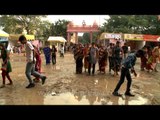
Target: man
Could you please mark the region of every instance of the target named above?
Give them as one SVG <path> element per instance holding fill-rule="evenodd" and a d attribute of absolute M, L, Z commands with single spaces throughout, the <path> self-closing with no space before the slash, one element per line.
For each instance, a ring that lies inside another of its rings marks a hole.
<path fill-rule="evenodd" d="M 113 93 L 111 93 L 115 96 L 120 96 L 122 95 L 118 93 L 118 91 L 123 83 L 125 79 L 126 76 L 127 80 L 128 81 L 126 90 L 125 95 L 130 96 L 134 96 L 134 95 L 130 93 L 130 89 L 132 81 L 132 80 L 129 69 L 131 69 L 131 72 L 135 72 L 134 70 L 134 66 L 136 62 L 136 57 L 137 57 L 141 56 L 139 54 L 139 50 L 135 53 L 130 53 L 127 58 L 125 58 L 122 62 L 121 74 L 120 79 Z"/>
<path fill-rule="evenodd" d="M 30 42 L 25 39 L 27 38 L 23 35 L 22 34 L 19 38 L 19 42 L 20 40 L 21 44 L 25 44 L 26 46 L 25 50 L 26 52 L 26 61 L 27 59 L 26 69 L 25 73 L 27 78 L 29 81 L 29 85 L 25 87 L 27 88 L 31 88 L 35 86 L 35 85 L 31 77 L 31 75 L 41 78 L 42 82 L 42 86 L 45 82 L 46 78 L 46 76 L 42 75 L 39 73 L 35 71 L 35 63 L 34 52 L 34 48 Z"/>
<path fill-rule="evenodd" d="M 128 49 L 128 47 L 126 43 L 124 43 L 123 47 L 122 45 L 123 55 L 123 59 L 127 57 Z"/>
<path fill-rule="evenodd" d="M 95 66 L 97 62 L 98 56 L 98 48 L 97 48 L 95 43 L 93 41 L 91 48 L 89 50 L 89 64 L 88 73 L 90 76 L 91 72 L 91 65 L 92 67 L 92 75 L 94 75 L 95 71 Z"/>

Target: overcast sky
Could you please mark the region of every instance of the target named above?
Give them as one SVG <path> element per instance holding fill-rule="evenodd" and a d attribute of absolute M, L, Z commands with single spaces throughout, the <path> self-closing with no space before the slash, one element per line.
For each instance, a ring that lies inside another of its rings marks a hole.
<path fill-rule="evenodd" d="M 59 19 L 62 20 L 63 19 L 71 21 L 76 25 L 82 25 L 82 23 L 83 19 L 86 23 L 86 25 L 92 25 L 95 20 L 99 26 L 100 24 L 102 26 L 105 21 L 105 19 L 107 19 L 110 17 L 107 15 L 48 15 L 47 19 L 51 22 L 53 22 L 53 23 Z"/>

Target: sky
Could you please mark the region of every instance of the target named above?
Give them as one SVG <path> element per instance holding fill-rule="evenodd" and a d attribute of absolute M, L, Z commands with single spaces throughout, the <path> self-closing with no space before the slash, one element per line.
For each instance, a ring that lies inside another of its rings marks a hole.
<path fill-rule="evenodd" d="M 83 19 L 86 23 L 86 25 L 93 25 L 93 22 L 96 21 L 98 25 L 102 26 L 105 21 L 105 19 L 107 19 L 110 17 L 107 15 L 48 15 L 47 20 L 51 21 L 49 22 L 54 22 L 58 20 L 58 19 L 62 20 L 63 19 L 72 21 L 75 25 L 82 25 L 82 24 Z"/>
<path fill-rule="evenodd" d="M 75 25 L 82 25 L 83 20 L 85 21 L 86 25 L 93 25 L 94 21 L 96 21 L 98 25 L 103 26 L 103 23 L 107 21 L 104 19 L 109 19 L 109 16 L 107 15 L 48 15 L 47 17 L 47 21 L 48 20 L 53 23 L 59 20 L 59 19 L 61 20 L 65 19 L 66 20 L 72 21 L 74 24 Z M 82 33 L 78 33 L 78 36 L 82 36 L 84 34 Z"/>

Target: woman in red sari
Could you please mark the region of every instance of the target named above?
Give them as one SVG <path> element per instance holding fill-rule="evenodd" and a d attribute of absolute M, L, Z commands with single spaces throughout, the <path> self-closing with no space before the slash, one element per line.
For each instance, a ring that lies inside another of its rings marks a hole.
<path fill-rule="evenodd" d="M 108 52 L 107 54 L 107 49 L 104 49 L 104 46 L 101 45 L 99 49 L 99 62 L 98 60 L 99 64 L 99 70 L 101 74 L 101 72 L 105 73 L 105 68 L 107 64 L 107 58 Z"/>
<path fill-rule="evenodd" d="M 36 60 L 35 67 L 35 71 L 39 72 L 40 74 L 41 72 L 41 66 L 42 62 L 39 49 L 35 46 L 33 44 L 35 55 Z M 39 82 L 39 77 L 36 77 L 34 80 L 34 82 Z"/>

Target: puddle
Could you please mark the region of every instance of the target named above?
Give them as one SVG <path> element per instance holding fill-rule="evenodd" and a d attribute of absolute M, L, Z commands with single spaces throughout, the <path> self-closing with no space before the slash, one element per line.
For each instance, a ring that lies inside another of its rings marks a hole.
<path fill-rule="evenodd" d="M 60 66 L 56 66 L 56 70 L 60 70 Z"/>
<path fill-rule="evenodd" d="M 124 97 L 111 97 L 113 98 L 109 100 L 111 101 L 107 102 L 107 105 L 148 105 L 149 104 L 149 100 L 140 96 L 131 97 L 127 97 L 123 96 Z"/>
<path fill-rule="evenodd" d="M 109 100 L 111 101 L 106 101 L 106 100 L 102 98 L 98 98 L 97 96 L 89 96 L 83 95 L 85 96 L 78 95 L 80 96 L 76 95 L 71 94 L 73 93 L 68 92 L 66 93 L 57 94 L 53 96 L 52 94 L 50 95 L 45 96 L 44 100 L 44 104 L 47 105 L 147 105 L 148 101 L 149 100 L 140 96 L 130 97 L 123 97 L 125 98 L 120 97 L 116 98 L 118 97 L 113 97 L 113 98 Z"/>
<path fill-rule="evenodd" d="M 97 99 L 99 98 L 95 97 L 90 97 L 90 99 L 87 99 L 85 98 L 89 96 L 74 96 L 72 93 L 68 92 L 67 93 L 63 93 L 55 96 L 49 95 L 45 96 L 44 100 L 44 104 L 47 105 L 93 105 L 91 104 L 97 105 L 101 105 L 101 102 L 97 102 Z"/>
<path fill-rule="evenodd" d="M 6 101 L 5 103 L 5 99 L 0 99 L 0 105 L 5 105 Z"/>
<path fill-rule="evenodd" d="M 149 100 L 140 96 L 137 96 L 134 100 L 134 97 L 132 100 L 128 101 L 128 105 L 147 105 L 148 101 Z"/>

